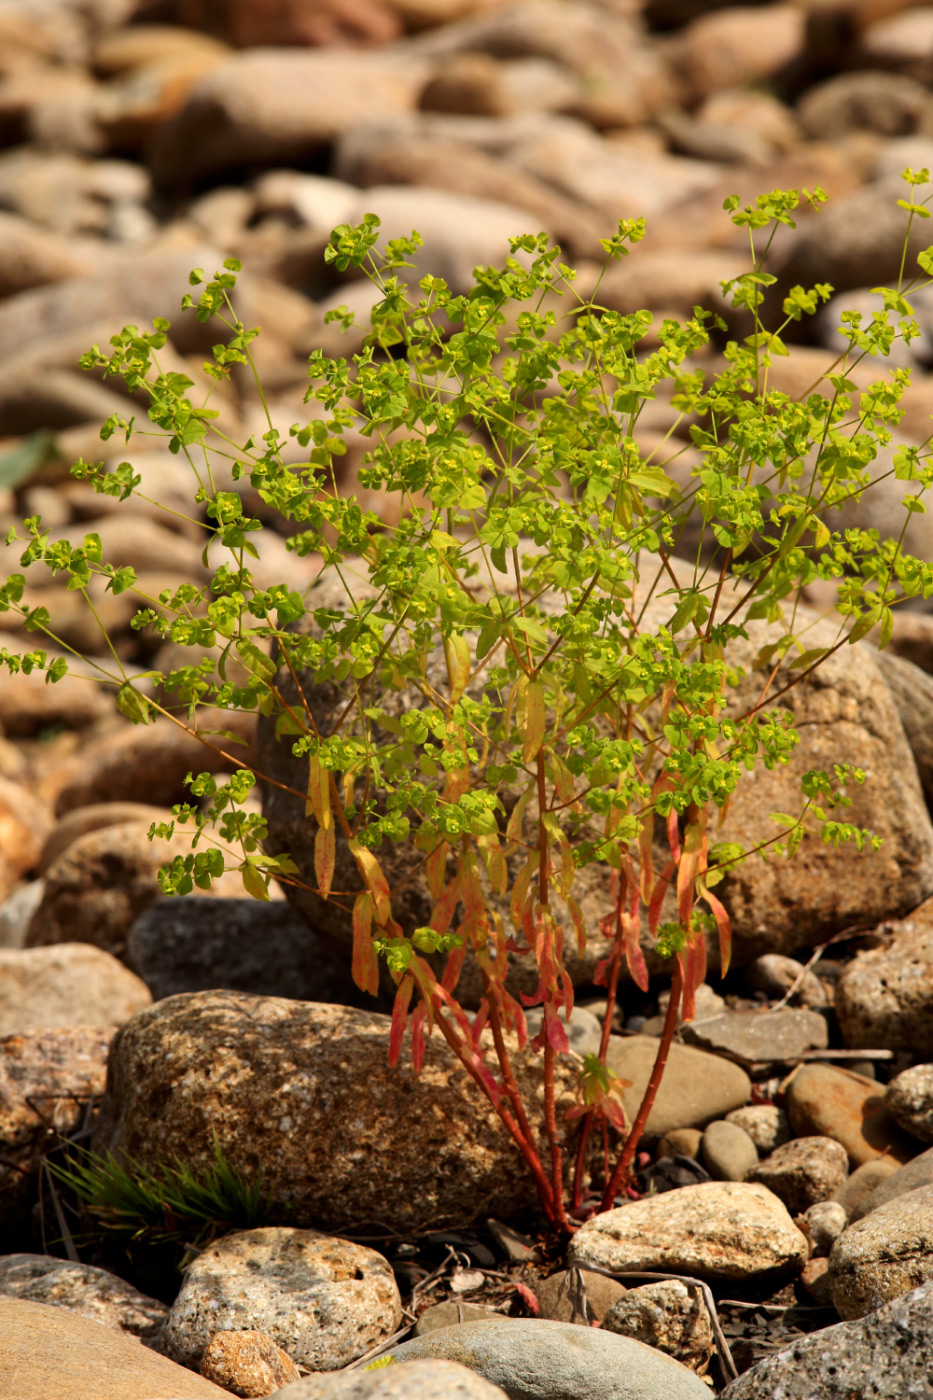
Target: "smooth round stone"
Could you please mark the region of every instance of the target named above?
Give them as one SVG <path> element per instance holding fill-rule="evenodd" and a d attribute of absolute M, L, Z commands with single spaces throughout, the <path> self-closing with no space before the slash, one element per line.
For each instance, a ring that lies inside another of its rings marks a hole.
<path fill-rule="evenodd" d="M 898 1163 L 882 1157 L 866 1163 L 856 1169 L 833 1195 L 833 1200 L 842 1205 L 849 1221 L 858 1219 L 862 1213 L 862 1205 L 882 1182 L 899 1171 Z"/>
<path fill-rule="evenodd" d="M 751 1092 L 751 1080 L 741 1067 L 718 1056 L 675 1043 L 671 1045 L 667 1066 L 646 1124 L 646 1132 L 661 1136 L 675 1128 L 700 1128 L 747 1102 Z M 658 1051 L 658 1042 L 654 1037 L 638 1035 L 629 1037 L 610 1036 L 607 1065 L 611 1073 L 631 1083 L 620 1094 L 628 1121 L 633 1121 L 648 1083 Z"/>
<path fill-rule="evenodd" d="M 662 1353 L 631 1339 L 569 1323 L 532 1319 L 503 1319 L 443 1329 L 397 1346 L 390 1353 L 399 1363 L 432 1357 L 458 1361 L 502 1388 L 510 1398 L 527 1400 L 660 1400 L 708 1400 L 709 1391 L 694 1373 Z"/>
<path fill-rule="evenodd" d="M 929 1148 L 898 1169 L 889 1173 L 875 1184 L 870 1193 L 862 1197 L 850 1218 L 859 1219 L 896 1198 L 923 1186 L 933 1186 L 933 1148 Z"/>
<path fill-rule="evenodd" d="M 740 1126 L 724 1120 L 716 1120 L 705 1128 L 702 1139 L 702 1159 L 713 1180 L 741 1182 L 751 1170 L 758 1165 L 758 1151 L 750 1135 Z"/>
<path fill-rule="evenodd" d="M 745 1130 L 752 1139 L 760 1155 L 765 1156 L 790 1139 L 791 1133 L 787 1115 L 783 1109 L 772 1103 L 746 1105 L 726 1115 L 726 1121 L 736 1124 Z"/>
<path fill-rule="evenodd" d="M 899 1125 L 923 1143 L 933 1143 L 933 1064 L 927 1063 L 913 1066 L 895 1077 L 888 1085 L 884 1095 L 885 1107 Z"/>
<path fill-rule="evenodd" d="M 679 1155 L 685 1156 L 695 1160 L 699 1160 L 703 1135 L 701 1129 L 691 1128 L 673 1129 L 663 1135 L 658 1144 L 656 1151 L 656 1160 Z"/>
<path fill-rule="evenodd" d="M 859 1166 L 878 1157 L 888 1156 L 903 1164 L 916 1153 L 916 1143 L 901 1131 L 887 1112 L 879 1084 L 841 1068 L 814 1063 L 801 1066 L 788 1083 L 786 1094 L 788 1116 L 796 1136 L 822 1135 L 833 1138 L 845 1147 L 852 1166 Z"/>
<path fill-rule="evenodd" d="M 844 1208 L 838 1201 L 822 1201 L 811 1206 L 804 1212 L 803 1219 L 809 1233 L 815 1257 L 820 1257 L 828 1255 L 835 1241 L 846 1227 L 848 1222 Z"/>

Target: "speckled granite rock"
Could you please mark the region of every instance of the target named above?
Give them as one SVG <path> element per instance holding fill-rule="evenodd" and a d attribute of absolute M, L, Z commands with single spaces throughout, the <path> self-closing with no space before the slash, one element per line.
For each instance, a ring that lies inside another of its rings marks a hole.
<path fill-rule="evenodd" d="M 829 1256 L 829 1284 L 834 1306 L 845 1320 L 860 1317 L 933 1278 L 933 1185 L 919 1186 L 879 1206 L 851 1225 L 839 1236 Z"/>
<path fill-rule="evenodd" d="M 143 1294 L 123 1279 L 100 1268 L 44 1255 L 20 1253 L 0 1257 L 0 1295 L 62 1308 L 135 1336 L 151 1339 L 158 1333 L 168 1312 L 167 1305 Z"/>

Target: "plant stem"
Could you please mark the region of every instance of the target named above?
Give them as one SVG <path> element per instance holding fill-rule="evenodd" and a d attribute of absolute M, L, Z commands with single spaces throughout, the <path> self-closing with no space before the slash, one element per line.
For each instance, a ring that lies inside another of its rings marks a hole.
<path fill-rule="evenodd" d="M 623 1150 L 606 1188 L 600 1207 L 601 1211 L 611 1209 L 618 1189 L 633 1160 L 662 1079 L 677 1022 L 683 991 L 683 973 L 678 959 L 673 970 L 670 997 L 665 1022 L 654 1066 L 640 1106 Z"/>

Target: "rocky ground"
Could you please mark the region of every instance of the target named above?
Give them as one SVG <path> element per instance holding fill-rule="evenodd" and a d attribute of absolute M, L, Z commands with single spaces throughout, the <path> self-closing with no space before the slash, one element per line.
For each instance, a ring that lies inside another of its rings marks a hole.
<path fill-rule="evenodd" d="M 680 1029 L 628 1196 L 581 1228 L 564 1256 L 542 1233 L 515 1156 L 442 1047 L 432 1042 L 421 1079 L 387 1068 L 387 1020 L 355 992 L 320 910 L 246 901 L 238 877 L 223 877 L 208 898 L 161 900 L 155 872 L 180 843 L 146 838 L 206 759 L 198 743 L 162 726 L 133 730 L 117 714 L 111 693 L 80 678 L 0 677 L 0 1396 L 124 1400 L 216 1395 L 433 1400 L 653 1400 L 933 1396 L 933 778 L 933 615 L 899 615 L 891 648 L 844 651 L 801 698 L 801 769 L 823 765 L 824 746 L 870 773 L 852 816 L 886 838 L 876 855 L 806 845 L 795 868 L 760 863 L 728 883 L 738 969 L 702 990 L 696 1021 Z M 620 217 L 648 217 L 646 242 L 602 283 L 607 306 L 684 316 L 698 303 L 724 311 L 720 282 L 743 269 L 746 246 L 721 208 L 725 196 L 821 184 L 832 203 L 776 240 L 778 287 L 829 280 L 838 293 L 773 372 L 776 387 L 801 395 L 830 365 L 842 306 L 875 309 L 874 287 L 898 276 L 900 171 L 933 166 L 933 7 L 890 0 L 814 0 L 735 7 L 664 0 L 0 0 L 0 526 L 34 513 L 63 538 L 97 531 L 112 562 L 133 564 L 150 593 L 203 575 L 197 531 L 145 502 L 123 508 L 68 475 L 76 457 L 121 461 L 127 448 L 97 439 L 104 417 L 140 411 L 115 385 L 77 370 L 79 354 L 127 323 L 175 313 L 191 268 L 242 258 L 239 315 L 264 329 L 256 353 L 275 423 L 300 418 L 308 352 L 351 353 L 326 311 L 348 303 L 365 319 L 373 293 L 322 261 L 331 228 L 375 210 L 389 235 L 421 231 L 420 266 L 464 289 L 475 263 L 502 262 L 508 235 L 547 228 L 585 274 Z M 50 1170 L 66 1141 L 204 1172 L 216 1141 L 229 1165 L 251 1181 L 263 1166 L 259 1214 L 214 1239 L 165 1214 L 161 1240 L 96 1229 Z M 646 997 L 626 988 L 608 1056 L 632 1114 L 647 1080 L 664 1011 L 662 981 Z M 914 301 L 923 335 L 893 356 L 913 373 L 898 441 L 926 443 L 933 406 L 933 296 Z M 88 610 L 30 567 L 27 600 L 54 608 L 62 641 L 94 657 L 101 636 Z M 134 597 L 101 593 L 97 608 L 128 667 L 172 665 L 130 629 Z M 166 506 L 189 504 L 185 469 L 159 446 L 133 447 L 149 496 Z M 598 1041 L 602 1005 L 582 960 L 565 1081 Z M 731 815 L 738 837 L 756 838 L 797 771 L 740 792 Z M 287 552 L 270 521 L 256 573 L 305 588 L 311 565 Z M 198 372 L 211 338 L 179 316 L 163 355 L 166 367 Z M 234 435 L 264 428 L 252 384 L 236 374 L 220 396 Z M 854 524 L 884 525 L 904 489 L 893 481 Z M 658 401 L 642 421 L 645 447 L 656 446 L 677 415 Z M 933 558 L 931 517 L 915 514 L 906 546 Z M 0 612 L 0 642 L 15 652 L 35 644 Z M 342 491 L 355 491 L 363 440 L 343 460 Z M 269 824 L 283 841 L 295 814 L 269 800 Z M 286 763 L 243 716 L 241 738 Z M 179 1244 L 200 1241 L 182 1281 Z"/>

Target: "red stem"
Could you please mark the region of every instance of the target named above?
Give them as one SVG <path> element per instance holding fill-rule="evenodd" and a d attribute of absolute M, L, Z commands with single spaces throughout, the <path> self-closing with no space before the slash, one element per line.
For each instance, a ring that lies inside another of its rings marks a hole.
<path fill-rule="evenodd" d="M 683 991 L 683 976 L 679 959 L 675 963 L 666 1018 L 654 1066 L 639 1109 L 623 1150 L 606 1188 L 600 1207 L 601 1211 L 611 1209 L 618 1189 L 633 1160 L 662 1079 L 677 1022 Z"/>

